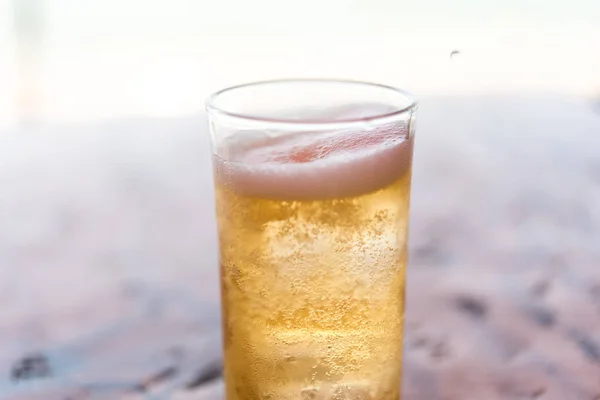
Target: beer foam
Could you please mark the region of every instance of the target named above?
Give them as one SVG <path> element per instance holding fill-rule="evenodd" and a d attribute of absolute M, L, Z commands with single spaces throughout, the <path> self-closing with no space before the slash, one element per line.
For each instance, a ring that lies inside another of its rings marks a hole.
<path fill-rule="evenodd" d="M 305 200 L 326 199 L 355 196 L 375 191 L 392 183 L 405 173 L 411 166 L 413 140 L 404 124 L 394 124 L 369 130 L 355 131 L 301 132 L 274 137 L 259 133 L 236 133 L 222 144 L 215 155 L 215 173 L 217 182 L 245 195 L 257 197 L 285 200 Z"/>

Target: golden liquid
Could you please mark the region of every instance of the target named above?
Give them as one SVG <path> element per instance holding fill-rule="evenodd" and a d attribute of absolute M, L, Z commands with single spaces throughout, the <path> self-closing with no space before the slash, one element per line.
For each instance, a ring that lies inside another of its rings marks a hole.
<path fill-rule="evenodd" d="M 220 247 L 223 311 L 225 371 L 227 400 L 314 400 L 323 399 L 344 400 L 399 400 L 400 394 L 406 251 L 411 173 L 409 168 L 402 176 L 390 185 L 377 191 L 354 197 L 311 201 L 284 201 L 244 196 L 217 181 L 216 194 Z"/>

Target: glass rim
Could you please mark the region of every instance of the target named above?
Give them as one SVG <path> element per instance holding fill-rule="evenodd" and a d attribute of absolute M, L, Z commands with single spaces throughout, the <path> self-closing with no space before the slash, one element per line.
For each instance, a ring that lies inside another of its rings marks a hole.
<path fill-rule="evenodd" d="M 401 116 L 415 111 L 418 106 L 418 102 L 414 95 L 407 91 L 393 86 L 361 80 L 320 78 L 285 78 L 250 82 L 224 88 L 208 96 L 205 102 L 205 108 L 208 114 L 219 115 L 236 120 L 263 124 L 283 126 L 304 127 L 312 129 L 348 127 L 392 121 Z M 238 90 L 274 84 L 283 84 L 285 83 L 327 83 L 364 86 L 393 92 L 403 97 L 408 101 L 408 105 L 393 111 L 366 117 L 347 118 L 333 121 L 329 120 L 308 120 L 285 118 L 275 118 L 232 111 L 216 106 L 217 99 L 222 95 Z"/>

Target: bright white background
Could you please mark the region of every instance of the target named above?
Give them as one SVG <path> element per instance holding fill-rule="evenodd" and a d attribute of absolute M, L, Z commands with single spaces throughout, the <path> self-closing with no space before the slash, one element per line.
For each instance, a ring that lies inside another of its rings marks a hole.
<path fill-rule="evenodd" d="M 40 21 L 41 39 L 30 69 L 36 98 L 35 113 L 46 121 L 87 121 L 126 115 L 172 116 L 192 113 L 202 108 L 204 96 L 223 86 L 250 80 L 295 76 L 331 76 L 373 80 L 405 87 L 419 94 L 557 93 L 591 96 L 600 92 L 600 2 L 596 0 L 511 0 L 499 2 L 495 0 L 421 0 L 412 2 L 396 0 L 305 0 L 301 1 L 263 0 L 0 0 L 0 126 L 15 122 L 17 114 L 16 98 L 19 89 L 16 36 L 13 21 L 17 1 L 32 4 L 33 20 Z M 461 50 L 461 56 L 452 60 L 449 56 L 452 50 Z"/>

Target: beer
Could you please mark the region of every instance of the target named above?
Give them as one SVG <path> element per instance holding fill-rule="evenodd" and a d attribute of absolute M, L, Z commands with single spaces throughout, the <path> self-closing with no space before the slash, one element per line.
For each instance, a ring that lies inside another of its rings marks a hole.
<path fill-rule="evenodd" d="M 218 146 L 214 159 L 217 216 L 219 231 L 223 313 L 224 361 L 227 400 L 398 400 L 400 396 L 406 253 L 413 138 L 405 123 L 393 123 L 362 130 L 341 130 L 289 133 L 272 136 L 255 132 L 241 132 L 231 135 Z"/>

